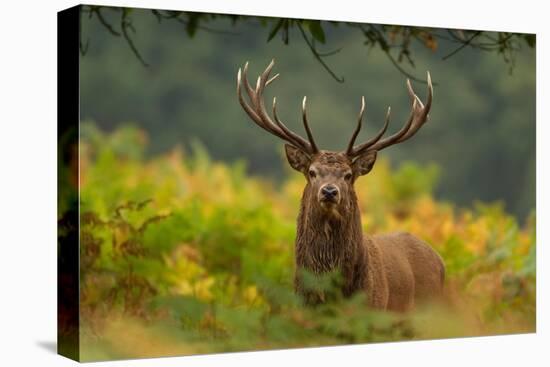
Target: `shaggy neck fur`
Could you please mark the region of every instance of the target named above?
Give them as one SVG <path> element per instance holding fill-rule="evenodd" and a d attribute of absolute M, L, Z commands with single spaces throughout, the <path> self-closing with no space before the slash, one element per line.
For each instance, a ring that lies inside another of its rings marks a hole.
<path fill-rule="evenodd" d="M 347 197 L 347 201 L 341 203 L 338 207 L 328 211 L 321 207 L 309 188 L 309 183 L 305 188 L 301 203 L 297 226 L 296 253 L 296 260 L 297 274 L 302 268 L 317 275 L 335 270 L 340 271 L 344 278 L 343 294 L 348 296 L 357 290 L 363 287 L 366 267 L 367 267 L 367 253 L 362 243 L 363 237 L 360 220 L 360 214 L 355 193 L 351 191 Z M 296 290 L 303 295 L 308 296 L 302 286 L 298 275 L 295 279 Z"/>

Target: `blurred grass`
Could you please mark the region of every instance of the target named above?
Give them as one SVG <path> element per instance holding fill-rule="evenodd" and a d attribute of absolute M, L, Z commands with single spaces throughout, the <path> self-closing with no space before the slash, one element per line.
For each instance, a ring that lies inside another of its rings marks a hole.
<path fill-rule="evenodd" d="M 84 361 L 233 351 L 500 334 L 535 331 L 535 221 L 534 212 L 523 227 L 498 204 L 477 203 L 467 210 L 434 200 L 432 192 L 436 186 L 439 168 L 407 162 L 392 171 L 388 161 L 381 159 L 371 174 L 356 183 L 364 229 L 368 233 L 409 231 L 430 243 L 444 258 L 447 268 L 446 296 L 439 304 L 423 306 L 405 316 L 366 309 L 363 295 L 344 300 L 340 298 L 316 308 L 305 307 L 293 291 L 295 219 L 304 182 L 299 174 L 288 171 L 288 177 L 281 186 L 259 177 L 247 177 L 244 163 L 224 164 L 212 161 L 198 142 L 188 155 L 179 150 L 150 159 L 144 159 L 143 153 L 148 137 L 140 130 L 126 126 L 106 135 L 91 123 L 81 126 L 81 356 Z"/>

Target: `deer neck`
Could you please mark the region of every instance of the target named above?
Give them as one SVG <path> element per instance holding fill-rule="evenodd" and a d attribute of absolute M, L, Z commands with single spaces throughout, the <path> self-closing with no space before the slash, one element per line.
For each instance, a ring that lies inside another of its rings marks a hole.
<path fill-rule="evenodd" d="M 302 199 L 300 211 L 298 218 L 296 246 L 296 266 L 315 273 L 322 273 L 337 270 L 341 271 L 346 278 L 351 277 L 358 261 L 358 257 L 364 257 L 362 242 L 363 238 L 360 219 L 360 214 L 355 193 L 351 193 L 349 200 L 337 213 L 327 215 L 326 211 L 322 210 L 306 188 Z"/>

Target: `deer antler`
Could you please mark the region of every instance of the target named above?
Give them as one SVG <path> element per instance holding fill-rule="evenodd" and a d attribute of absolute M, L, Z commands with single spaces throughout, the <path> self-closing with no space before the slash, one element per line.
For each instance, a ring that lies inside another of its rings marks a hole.
<path fill-rule="evenodd" d="M 351 158 L 358 156 L 367 151 L 379 151 L 389 146 L 403 142 L 413 136 L 423 125 L 427 121 L 432 102 L 433 90 L 430 73 L 427 71 L 428 93 L 427 100 L 425 106 L 413 90 L 409 79 L 407 79 L 407 89 L 412 105 L 410 114 L 408 119 L 404 126 L 396 133 L 382 140 L 380 140 L 386 131 L 389 124 L 390 114 L 390 108 L 388 107 L 384 125 L 380 131 L 372 138 L 358 146 L 354 146 L 355 140 L 361 128 L 363 115 L 365 108 L 364 96 L 361 101 L 361 108 L 358 119 L 358 124 L 350 140 L 346 153 Z"/>
<path fill-rule="evenodd" d="M 258 126 L 276 136 L 286 141 L 295 147 L 311 155 L 317 153 L 318 149 L 315 143 L 307 121 L 306 108 L 306 97 L 304 97 L 302 104 L 302 115 L 304 127 L 308 138 L 308 142 L 303 138 L 286 127 L 286 126 L 279 118 L 276 111 L 276 98 L 273 99 L 273 105 L 272 107 L 274 122 L 266 111 L 263 99 L 263 94 L 265 87 L 275 80 L 280 75 L 278 74 L 269 79 L 269 75 L 274 65 L 274 60 L 272 60 L 263 73 L 258 77 L 255 90 L 250 85 L 247 78 L 248 62 L 246 62 L 243 69 L 239 68 L 237 78 L 237 92 L 240 104 L 248 115 Z M 241 91 L 243 82 L 247 94 L 250 101 L 249 105 L 245 100 Z"/>

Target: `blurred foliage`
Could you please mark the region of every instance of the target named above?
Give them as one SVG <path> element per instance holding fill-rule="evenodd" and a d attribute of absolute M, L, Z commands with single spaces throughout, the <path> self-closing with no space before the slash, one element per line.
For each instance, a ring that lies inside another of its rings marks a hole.
<path fill-rule="evenodd" d="M 516 53 L 524 47 L 535 48 L 537 35 L 508 32 L 495 33 L 483 31 L 390 25 L 365 24 L 349 22 L 269 17 L 257 17 L 233 14 L 221 14 L 184 11 L 151 9 L 150 12 L 159 23 L 168 21 L 182 24 L 188 37 L 193 39 L 197 31 L 219 33 L 238 34 L 238 31 L 225 31 L 211 28 L 209 23 L 222 19 L 228 19 L 235 30 L 243 23 L 257 22 L 265 29 L 269 29 L 267 43 L 278 36 L 285 45 L 289 44 L 293 28 L 299 29 L 299 37 L 307 46 L 315 58 L 337 82 L 344 82 L 344 78 L 337 76 L 323 59 L 342 51 L 341 47 L 329 52 L 322 52 L 317 49 L 316 41 L 324 45 L 328 42 L 324 29 L 328 27 L 345 27 L 357 30 L 363 35 L 362 45 L 371 48 L 379 48 L 399 71 L 413 79 L 418 80 L 406 71 L 400 64 L 405 60 L 411 68 L 415 66 L 411 44 L 416 43 L 432 51 L 437 51 L 439 42 L 445 42 L 456 45 L 454 49 L 443 57 L 444 61 L 466 48 L 498 53 L 510 67 L 510 71 L 514 68 Z M 132 37 L 136 32 L 132 15 L 136 9 L 93 5 L 82 5 L 81 14 L 97 22 L 113 36 L 123 37 L 138 60 L 145 66 L 149 66 L 136 47 Z M 85 44 L 80 39 L 80 50 L 82 55 L 86 54 L 90 42 L 89 37 Z M 111 17 L 106 17 L 105 13 L 110 13 Z"/>
<path fill-rule="evenodd" d="M 533 213 L 523 226 L 503 210 L 503 205 L 478 203 L 472 209 L 457 209 L 450 203 L 439 202 L 432 197 L 439 169 L 409 162 L 392 169 L 387 160 L 381 159 L 370 174 L 356 183 L 364 229 L 368 234 L 407 230 L 430 243 L 444 258 L 447 267 L 446 296 L 438 303 L 419 307 L 406 315 L 367 309 L 363 293 L 346 300 L 335 291 L 325 304 L 307 308 L 293 290 L 295 220 L 304 183 L 303 176 L 289 171 L 281 184 L 248 175 L 242 162 L 230 165 L 212 160 L 205 149 L 197 142 L 189 153 L 178 149 L 150 158 L 143 157 L 148 138 L 142 130 L 127 126 L 107 134 L 89 123 L 82 125 L 80 158 L 81 212 L 81 356 L 83 360 L 94 360 L 311 346 L 526 332 L 535 331 L 535 218 Z M 338 275 L 328 274 L 321 279 L 312 277 L 310 286 L 329 290 L 338 284 Z"/>
<path fill-rule="evenodd" d="M 410 108 L 403 74 L 395 65 L 420 80 L 429 69 L 435 84 L 434 101 L 429 121 L 413 139 L 382 153 L 398 166 L 409 160 L 425 164 L 433 162 L 442 168 L 434 197 L 451 201 L 461 207 L 471 207 L 475 200 L 489 201 L 502 200 L 507 210 L 524 222 L 535 205 L 535 64 L 534 35 L 367 24 L 196 13 L 107 8 L 89 6 L 82 15 L 81 38 L 87 48 L 80 65 L 81 117 L 95 121 L 105 130 L 112 131 L 126 121 L 134 122 L 147 131 L 151 143 L 143 154 L 148 157 L 167 152 L 179 144 L 187 148 L 199 140 L 214 159 L 232 163 L 244 159 L 247 163 L 247 173 L 264 175 L 282 182 L 285 162 L 280 159 L 280 142 L 252 124 L 238 103 L 235 88 L 237 69 L 249 60 L 251 78 L 264 69 L 272 58 L 276 60 L 275 72 L 282 76 L 266 90 L 266 102 L 276 95 L 281 119 L 295 131 L 301 132 L 300 103 L 307 94 L 310 123 L 317 141 L 323 149 L 343 150 L 355 126 L 361 95 L 367 100 L 366 124 L 357 140 L 365 140 L 380 128 L 387 106 L 392 106 L 392 119 L 388 134 L 398 130 L 407 118 Z M 318 62 L 313 49 L 339 79 L 345 79 L 345 83 L 337 83 Z M 421 99 L 425 97 L 424 84 L 412 81 Z M 134 48 L 148 67 L 143 67 L 133 53 Z M 469 44 L 449 58 L 465 41 Z M 125 34 L 130 37 L 133 47 L 129 47 Z"/>

